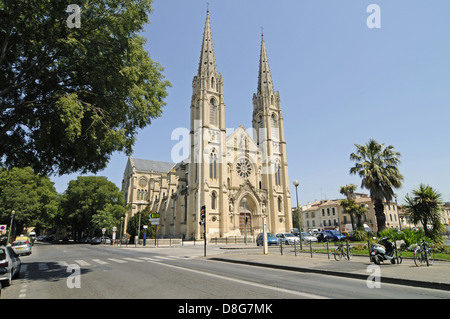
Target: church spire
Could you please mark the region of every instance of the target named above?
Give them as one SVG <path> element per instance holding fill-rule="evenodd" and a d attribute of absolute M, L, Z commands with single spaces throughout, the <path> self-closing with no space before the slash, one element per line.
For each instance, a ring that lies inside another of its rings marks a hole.
<path fill-rule="evenodd" d="M 203 76 L 212 75 L 217 75 L 216 63 L 213 45 L 209 14 L 209 8 L 208 8 L 203 38 L 203 42 L 201 52 L 198 73 L 198 75 L 205 75 Z"/>
<path fill-rule="evenodd" d="M 269 96 L 274 94 L 274 90 L 267 54 L 264 39 L 264 34 L 262 34 L 261 46 L 260 55 L 260 60 L 259 71 L 258 82 L 257 95 L 267 95 Z"/>

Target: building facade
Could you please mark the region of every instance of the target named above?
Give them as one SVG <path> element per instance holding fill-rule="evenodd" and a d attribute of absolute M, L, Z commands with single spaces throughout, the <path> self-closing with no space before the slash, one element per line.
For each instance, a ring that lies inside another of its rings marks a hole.
<path fill-rule="evenodd" d="M 344 225 L 351 224 L 351 216 L 342 208 L 339 198 L 335 200 L 324 200 L 303 206 L 301 210 L 302 218 L 302 224 L 304 229 L 336 229 L 342 231 L 346 230 Z M 368 225 L 376 233 L 378 229 L 374 206 L 372 200 L 367 194 L 358 193 L 354 195 L 356 204 L 366 207 L 367 212 L 362 218 L 362 222 Z M 393 228 L 400 229 L 401 221 L 398 207 L 396 203 L 384 201 L 384 213 L 386 217 L 386 228 Z"/>
<path fill-rule="evenodd" d="M 141 210 L 160 214 L 160 227 L 159 234 L 163 236 L 181 236 L 185 238 L 203 238 L 203 227 L 200 223 L 200 207 L 206 205 L 206 238 L 217 237 L 242 236 L 246 228 L 248 234 L 255 235 L 263 230 L 263 223 L 267 225 L 267 230 L 274 233 L 289 231 L 292 225 L 286 146 L 284 135 L 284 123 L 281 110 L 279 91 L 274 91 L 264 38 L 262 34 L 259 62 L 259 69 L 257 89 L 253 96 L 252 132 L 247 132 L 242 125 L 228 135 L 225 123 L 225 100 L 223 90 L 224 80 L 217 68 L 213 44 L 209 13 L 208 10 L 203 37 L 198 72 L 194 77 L 192 83 L 193 90 L 190 105 L 190 157 L 179 163 L 165 163 L 129 157 L 124 174 L 122 187 L 126 200 L 130 207 L 126 220 Z"/>

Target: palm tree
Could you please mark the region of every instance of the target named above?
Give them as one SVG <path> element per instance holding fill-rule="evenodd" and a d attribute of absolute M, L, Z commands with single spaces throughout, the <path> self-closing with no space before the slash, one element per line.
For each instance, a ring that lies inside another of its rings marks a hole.
<path fill-rule="evenodd" d="M 441 231 L 443 226 L 440 219 L 440 215 L 443 203 L 441 194 L 428 185 L 420 184 L 418 189 L 414 189 L 412 197 L 408 195 L 405 198 L 406 205 L 404 207 L 405 212 L 411 216 L 411 219 L 414 224 L 422 224 L 426 236 L 434 240 L 437 240 Z"/>
<path fill-rule="evenodd" d="M 394 147 L 390 145 L 386 147 L 372 138 L 364 145 L 355 144 L 357 151 L 350 155 L 350 159 L 356 162 L 355 166 L 350 169 L 350 173 L 359 175 L 362 179 L 361 187 L 369 190 L 371 199 L 374 204 L 375 213 L 379 232 L 385 228 L 386 217 L 384 213 L 384 209 L 383 200 L 389 201 L 392 200 L 394 193 L 393 189 L 402 187 L 403 178 L 398 169 L 400 153 L 394 150 Z"/>

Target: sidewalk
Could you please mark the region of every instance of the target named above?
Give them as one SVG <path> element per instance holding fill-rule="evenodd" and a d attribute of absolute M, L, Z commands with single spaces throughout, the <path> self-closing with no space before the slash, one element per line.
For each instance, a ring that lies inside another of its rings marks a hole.
<path fill-rule="evenodd" d="M 290 254 L 281 255 L 279 251 L 270 249 L 268 254 L 264 255 L 262 249 L 250 249 L 244 246 L 235 246 L 233 247 L 223 247 L 223 254 L 213 256 L 208 259 L 213 260 L 234 263 L 245 264 L 254 266 L 274 268 L 300 272 L 315 273 L 326 275 L 338 276 L 366 280 L 375 272 L 372 267 L 368 269 L 368 266 L 377 266 L 369 261 L 369 256 L 355 256 L 349 261 L 347 260 L 335 261 L 332 254 L 329 260 L 327 254 L 314 253 L 312 259 L 309 253 L 299 253 L 295 256 Z M 392 264 L 388 261 L 380 265 L 381 284 L 386 283 L 397 284 L 450 291 L 450 262 L 442 261 L 435 261 L 433 265 L 428 267 L 427 266 L 417 267 L 412 259 L 404 259 L 400 265 Z"/>

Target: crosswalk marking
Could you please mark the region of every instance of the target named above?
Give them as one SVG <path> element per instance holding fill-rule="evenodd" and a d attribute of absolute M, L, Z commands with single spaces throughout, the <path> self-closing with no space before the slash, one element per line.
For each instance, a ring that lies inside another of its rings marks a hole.
<path fill-rule="evenodd" d="M 75 262 L 79 264 L 81 266 L 87 266 L 91 265 L 91 264 L 83 260 L 75 260 Z"/>
<path fill-rule="evenodd" d="M 127 261 L 119 259 L 112 258 L 109 258 L 107 259 L 115 262 L 118 263 L 127 263 Z"/>
<path fill-rule="evenodd" d="M 154 255 L 150 255 L 150 257 L 145 256 L 137 257 L 132 258 L 132 257 L 109 258 L 103 259 L 98 259 L 98 258 L 86 260 L 59 261 L 55 261 L 50 263 L 44 262 L 38 262 L 38 269 L 41 271 L 49 271 L 49 265 L 55 264 L 59 267 L 65 268 L 72 264 L 76 263 L 81 266 L 85 266 L 106 265 L 110 264 L 110 262 L 121 263 L 121 264 L 131 262 L 162 262 L 166 260 L 186 260 L 191 259 L 196 257 L 194 256 L 168 256 Z M 26 264 L 21 265 L 25 271 L 27 266 Z"/>
<path fill-rule="evenodd" d="M 136 262 L 144 262 L 141 260 L 135 258 L 125 257 L 122 259 L 124 259 Z"/>
<path fill-rule="evenodd" d="M 172 258 L 161 256 L 152 256 L 159 259 L 167 260 L 171 260 Z"/>
<path fill-rule="evenodd" d="M 148 261 L 158 261 L 160 260 L 148 257 L 138 257 L 141 259 Z"/>
<path fill-rule="evenodd" d="M 38 266 L 39 270 L 43 271 L 44 270 L 48 270 L 49 268 L 47 264 L 48 263 L 44 263 L 40 262 L 42 263 L 38 263 Z"/>

